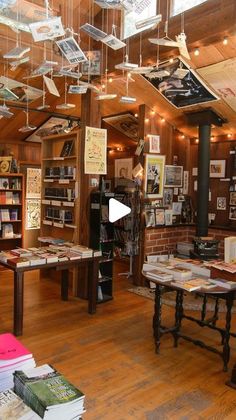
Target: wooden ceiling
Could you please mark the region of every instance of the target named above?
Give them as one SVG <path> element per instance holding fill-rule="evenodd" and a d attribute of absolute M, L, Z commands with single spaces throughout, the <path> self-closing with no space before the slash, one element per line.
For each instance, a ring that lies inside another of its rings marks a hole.
<path fill-rule="evenodd" d="M 191 66 L 196 69 L 223 61 L 227 59 L 236 57 L 236 0 L 209 0 L 208 1 L 186 13 L 184 18 L 187 43 L 191 58 Z M 125 105 L 120 103 L 118 99 L 106 101 L 101 101 L 100 106 L 102 116 L 113 115 L 128 111 L 138 112 L 138 106 L 144 103 L 157 113 L 152 117 L 157 119 L 161 115 L 171 124 L 185 134 L 191 137 L 197 137 L 197 128 L 187 126 L 185 111 L 176 109 L 171 105 L 146 81 L 140 75 L 131 76 L 135 81 L 129 84 L 129 95 L 137 97 L 136 105 Z M 21 33 L 21 41 L 23 45 L 31 47 L 31 56 L 30 66 L 23 65 L 13 72 L 9 68 L 7 62 L 2 56 L 16 44 L 16 33 L 4 25 L 0 25 L 0 72 L 13 79 L 21 81 L 34 68 L 43 61 L 44 51 L 43 46 L 32 42 L 32 37 L 28 34 Z M 70 0 L 53 0 L 53 8 L 61 14 L 66 27 L 73 26 L 76 33 L 81 24 L 95 20 L 95 24 L 101 28 L 104 15 L 98 6 L 92 4 L 92 1 Z M 81 117 L 81 99 L 79 95 L 68 95 L 68 102 L 73 103 L 77 106 L 72 110 L 67 111 L 57 110 L 56 105 L 64 102 L 65 78 L 60 78 L 54 80 L 62 96 L 58 98 L 47 93 L 46 100 L 50 105 L 49 112 L 39 112 L 35 110 L 43 100 L 34 101 L 29 107 L 30 111 L 30 123 L 34 125 L 39 126 L 50 117 L 50 113 L 56 113 Z M 22 134 L 18 130 L 25 122 L 25 114 L 22 109 L 14 108 L 19 104 L 8 103 L 15 116 L 9 120 L 4 118 L 0 119 L 0 142 L 5 141 L 9 138 L 23 140 L 31 133 Z M 124 75 L 120 72 L 114 72 L 114 65 L 124 60 L 121 51 L 109 50 L 108 61 L 108 67 L 109 73 L 113 74 L 113 80 L 108 87 L 109 92 L 115 92 L 119 96 L 125 93 Z M 211 107 L 229 121 L 224 126 L 213 130 L 214 135 L 225 135 L 229 132 L 236 136 L 236 113 L 222 99 L 211 104 Z M 148 37 L 157 37 L 157 30 L 144 32 L 142 38 L 142 45 L 143 64 L 156 63 L 157 48 L 148 42 Z M 129 41 L 129 58 L 131 62 L 139 62 L 140 39 L 138 35 Z M 174 39 L 175 34 L 180 33 L 180 15 L 169 20 L 169 36 Z M 84 50 L 101 48 L 101 44 L 91 41 L 81 31 L 81 46 Z M 47 58 L 63 62 L 61 57 L 51 43 L 46 43 L 46 50 Z M 160 60 L 177 55 L 179 51 L 160 47 Z M 29 79 L 29 84 L 35 87 L 42 88 L 42 78 Z M 163 22 L 166 18 L 166 2 L 162 0 L 161 3 Z M 191 108 L 191 110 L 202 109 L 210 106 L 206 104 Z M 199 47 L 200 54 L 197 58 L 193 52 L 195 47 Z M 222 43 L 224 36 L 228 36 L 228 46 Z M 163 23 L 159 27 L 160 37 L 163 36 Z M 44 0 L 33 0 L 38 4 L 44 4 Z M 108 19 L 113 17 L 113 12 L 109 11 Z M 67 83 L 76 83 L 72 80 L 67 79 Z M 119 12 L 116 12 L 116 18 L 119 19 Z"/>

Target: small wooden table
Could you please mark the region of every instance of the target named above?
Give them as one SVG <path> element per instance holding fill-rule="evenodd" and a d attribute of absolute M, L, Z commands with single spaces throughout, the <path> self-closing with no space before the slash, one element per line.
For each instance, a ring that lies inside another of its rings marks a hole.
<path fill-rule="evenodd" d="M 229 343 L 230 337 L 236 335 L 230 332 L 231 322 L 231 310 L 236 296 L 235 291 L 224 289 L 218 286 L 213 289 L 199 289 L 192 292 L 191 293 L 197 294 L 203 297 L 203 302 L 200 319 L 190 316 L 184 314 L 183 306 L 184 294 L 190 293 L 168 282 L 163 283 L 147 276 L 145 277 L 155 283 L 156 283 L 154 312 L 153 321 L 153 328 L 156 351 L 156 353 L 159 353 L 161 336 L 167 333 L 172 333 L 174 341 L 174 346 L 177 347 L 179 338 L 182 338 L 193 343 L 194 344 L 220 355 L 223 360 L 223 368 L 226 372 L 230 356 L 230 347 Z M 206 327 L 219 332 L 221 336 L 221 343 L 223 347 L 222 351 L 199 340 L 186 335 L 181 332 L 181 323 L 184 318 L 194 322 L 202 327 Z M 166 327 L 161 324 L 161 300 L 163 292 L 167 292 L 170 291 L 176 291 L 175 318 L 175 324 L 171 327 Z M 218 300 L 219 298 L 224 300 L 226 304 L 225 328 L 218 327 L 216 324 L 218 317 Z M 212 317 L 206 320 L 206 296 L 216 299 L 215 311 Z"/>
<path fill-rule="evenodd" d="M 88 313 L 93 315 L 96 311 L 97 295 L 97 289 L 99 266 L 99 261 L 102 257 L 92 257 L 90 258 L 83 258 L 76 260 L 46 264 L 40 265 L 22 267 L 18 268 L 10 265 L 9 263 L 0 262 L 1 265 L 14 272 L 14 320 L 13 331 L 16 336 L 19 336 L 23 334 L 23 323 L 24 301 L 24 273 L 28 271 L 54 268 L 56 270 L 61 272 L 61 299 L 65 301 L 68 300 L 69 274 L 69 269 L 74 266 L 79 266 L 86 263 L 88 267 Z"/>

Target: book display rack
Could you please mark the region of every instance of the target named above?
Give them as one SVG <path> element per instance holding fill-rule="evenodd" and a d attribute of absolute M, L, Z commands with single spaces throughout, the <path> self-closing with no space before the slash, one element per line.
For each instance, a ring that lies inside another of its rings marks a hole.
<path fill-rule="evenodd" d="M 80 179 L 79 178 L 79 145 L 78 132 L 46 137 L 42 139 L 42 213 L 41 235 L 48 236 L 57 237 L 61 235 L 63 229 L 63 238 L 73 242 L 78 243 L 79 239 L 79 230 L 78 226 L 79 216 L 79 197 L 78 199 Z"/>
<path fill-rule="evenodd" d="M 112 281 L 113 271 L 113 255 L 114 233 L 114 229 L 113 224 L 109 222 L 109 199 L 114 197 L 114 193 L 103 193 L 99 191 L 91 193 L 90 208 L 90 246 L 94 249 L 101 250 L 103 258 L 100 262 L 97 298 L 97 302 L 101 303 L 112 299 L 112 288 L 113 279 Z"/>
<path fill-rule="evenodd" d="M 24 183 L 23 178 L 25 177 L 21 174 L 9 174 L 11 173 L 5 174 L 1 173 L 0 176 L 0 249 L 3 250 L 22 246 L 23 242 L 24 222 L 23 223 L 24 207 Z"/>

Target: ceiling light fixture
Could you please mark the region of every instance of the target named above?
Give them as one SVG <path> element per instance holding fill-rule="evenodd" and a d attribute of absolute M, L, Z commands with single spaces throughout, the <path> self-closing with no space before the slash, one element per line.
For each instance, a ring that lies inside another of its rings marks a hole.
<path fill-rule="evenodd" d="M 233 137 L 232 136 L 232 133 L 228 133 L 227 136 L 229 138 Z"/>
<path fill-rule="evenodd" d="M 199 48 L 197 48 L 199 47 L 195 48 L 194 53 L 195 56 L 199 56 L 200 54 Z"/>

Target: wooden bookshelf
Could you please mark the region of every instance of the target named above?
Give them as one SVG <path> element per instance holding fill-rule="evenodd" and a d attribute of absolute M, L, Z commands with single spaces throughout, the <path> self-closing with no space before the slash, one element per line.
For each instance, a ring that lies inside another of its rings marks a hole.
<path fill-rule="evenodd" d="M 72 133 L 52 136 L 42 138 L 42 197 L 41 220 L 41 236 L 51 236 L 57 238 L 61 237 L 68 241 L 79 243 L 79 232 L 80 200 L 79 196 L 80 186 L 80 140 L 80 131 Z M 73 142 L 69 156 L 61 156 L 65 142 Z"/>
<path fill-rule="evenodd" d="M 25 215 L 24 206 L 25 199 L 24 186 L 24 175 L 17 173 L 0 173 L 0 218 L 1 222 L 0 237 L 0 250 L 4 250 L 11 249 L 24 246 L 24 213 Z M 6 237 L 6 230 L 8 224 L 11 232 L 10 235 L 13 234 L 13 237 Z M 15 199 L 18 202 L 14 202 Z"/>

